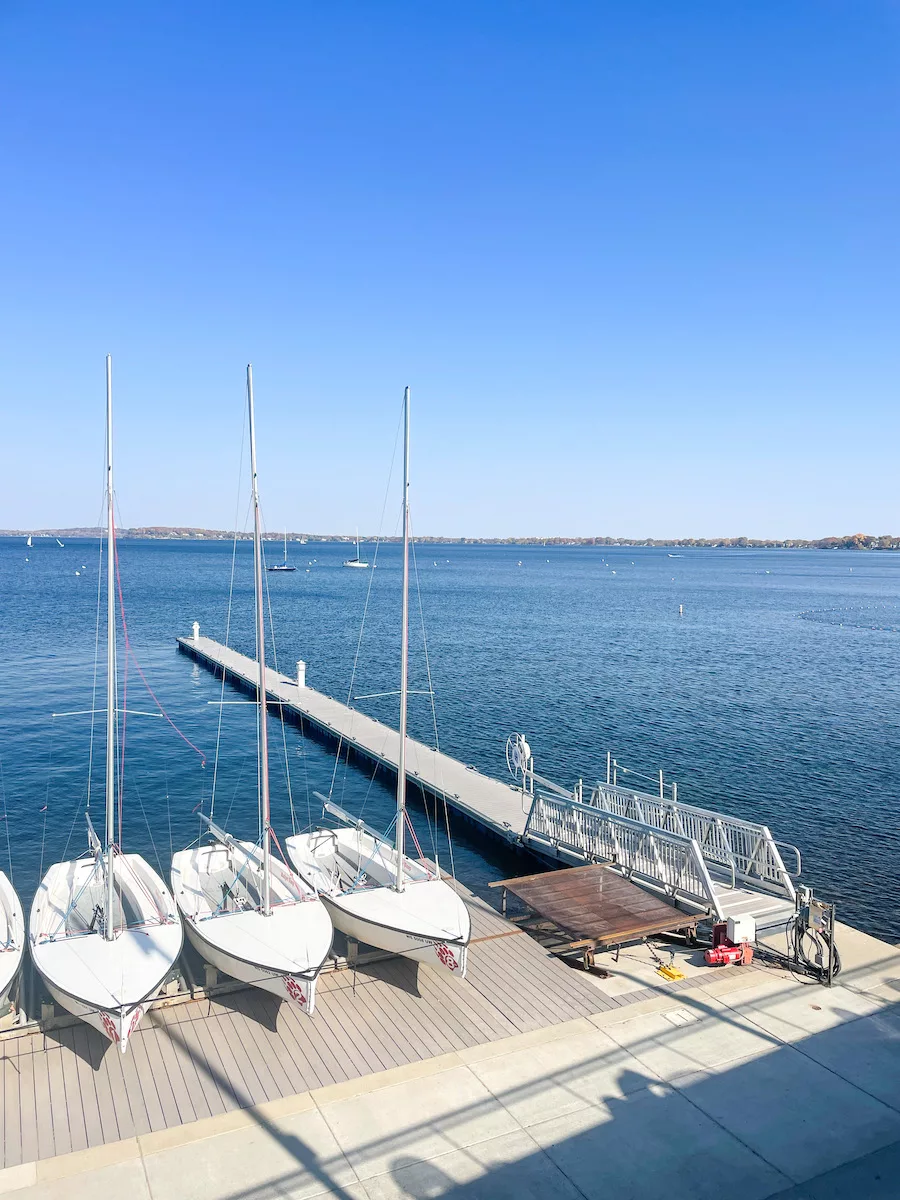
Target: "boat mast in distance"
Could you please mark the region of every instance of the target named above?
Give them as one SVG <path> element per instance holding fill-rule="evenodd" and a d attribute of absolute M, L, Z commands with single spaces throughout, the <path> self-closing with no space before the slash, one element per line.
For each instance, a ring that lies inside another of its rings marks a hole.
<path fill-rule="evenodd" d="M 362 560 L 360 556 L 358 527 L 356 533 L 356 554 L 355 558 L 344 561 L 343 566 L 350 568 L 368 568 L 370 564 L 367 560 Z"/>
<path fill-rule="evenodd" d="M 287 533 L 285 529 L 284 538 L 284 554 L 282 564 L 269 566 L 265 569 L 270 572 L 292 572 L 296 571 L 296 567 L 289 565 L 287 555 Z"/>

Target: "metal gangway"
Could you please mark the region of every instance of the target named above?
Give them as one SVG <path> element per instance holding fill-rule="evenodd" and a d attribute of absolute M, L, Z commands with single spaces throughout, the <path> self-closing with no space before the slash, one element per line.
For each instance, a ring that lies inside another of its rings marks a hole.
<path fill-rule="evenodd" d="M 625 877 L 668 896 L 673 901 L 694 909 L 704 909 L 717 919 L 752 915 L 760 931 L 785 924 L 795 911 L 796 892 L 793 880 L 801 871 L 800 851 L 794 846 L 776 841 L 767 826 L 609 782 L 598 782 L 587 794 L 580 781 L 571 792 L 536 774 L 528 745 L 522 737 L 520 746 L 507 751 L 511 769 L 520 783 L 528 815 L 521 842 L 542 855 L 570 862 L 610 861 Z M 781 851 L 789 853 L 792 869 L 786 867 Z"/>

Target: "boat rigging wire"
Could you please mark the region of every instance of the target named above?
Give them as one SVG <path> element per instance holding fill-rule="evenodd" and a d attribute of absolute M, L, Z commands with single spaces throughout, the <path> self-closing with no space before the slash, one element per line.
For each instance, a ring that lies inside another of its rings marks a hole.
<path fill-rule="evenodd" d="M 296 832 L 296 822 L 292 786 L 286 736 L 286 722 L 283 702 L 277 697 L 275 704 L 279 711 L 279 722 L 281 730 L 285 779 L 291 817 L 292 832 Z M 264 580 L 266 603 L 269 621 L 270 637 L 272 645 L 272 653 L 274 670 L 279 673 L 277 653 L 277 648 L 268 573 L 266 572 Z M 307 778 L 307 805 L 309 810 L 308 767 L 304 758 Z M 261 521 L 263 521 L 263 515 L 261 510 Z"/>
<path fill-rule="evenodd" d="M 238 538 L 238 520 L 240 508 L 240 496 L 242 480 L 244 448 L 246 433 L 246 424 L 242 424 L 242 436 L 238 478 L 238 494 L 236 499 L 229 593 L 226 614 L 225 645 L 229 646 L 232 613 L 233 591 L 236 567 L 236 550 Z M 218 713 L 210 807 L 210 819 L 214 816 L 218 774 L 218 770 L 226 679 L 226 673 L 223 669 L 220 692 L 220 705 Z M 245 528 L 249 515 L 249 503 L 248 503 L 243 524 Z"/>
<path fill-rule="evenodd" d="M 95 640 L 90 714 L 91 715 L 87 777 L 87 789 L 84 810 L 90 812 L 95 733 L 95 717 L 97 713 L 96 697 L 97 689 L 100 636 L 100 619 L 102 592 L 103 537 L 98 535 L 97 597 L 96 602 Z M 75 806 L 63 854 L 63 860 L 67 860 L 69 848 L 76 824 L 82 812 L 80 801 Z M 97 521 L 97 529 L 101 527 L 103 504 L 102 499 Z M 43 879 L 43 856 L 42 854 L 41 877 Z M 50 779 L 48 774 L 47 789 L 49 794 Z"/>
<path fill-rule="evenodd" d="M 102 592 L 103 537 L 98 535 L 98 546 L 97 592 L 96 609 L 95 636 L 91 708 L 92 716 L 90 728 L 86 810 L 90 810 L 94 745 L 96 700 L 98 672 L 100 633 L 100 619 Z M 98 514 L 97 527 L 100 528 L 102 517 L 102 499 L 101 508 Z M 64 859 L 68 851 L 69 840 L 67 840 Z"/>
<path fill-rule="evenodd" d="M 353 693 L 372 590 L 376 573 L 377 561 L 388 503 L 401 430 L 403 426 L 403 407 L 401 404 L 388 475 L 378 527 L 380 533 L 376 536 L 372 569 L 368 580 L 362 618 L 354 657 L 347 697 L 347 706 L 352 709 Z M 329 799 L 333 796 L 338 767 L 341 760 L 341 752 L 343 741 L 343 730 L 338 739 L 331 781 L 328 793 Z M 377 764 L 373 771 L 359 815 L 362 816 L 377 770 Z M 346 781 L 346 763 L 345 765 L 344 782 Z"/>
<path fill-rule="evenodd" d="M 438 780 L 443 798 L 444 821 L 448 847 L 451 877 L 455 880 L 455 865 L 443 773 L 434 694 L 434 688 L 429 656 L 426 630 L 414 539 L 411 539 L 418 606 L 420 616 L 428 689 L 431 699 L 431 708 Z M 437 856 L 437 848 L 434 833 L 432 839 L 435 852 L 435 864 L 440 878 L 440 868 Z M 430 824 L 424 786 L 422 786 L 423 800 L 425 804 L 426 818 L 430 829 Z M 435 795 L 435 825 L 437 825 L 437 809 L 438 799 Z"/>
<path fill-rule="evenodd" d="M 3 765 L 2 756 L 0 756 L 0 798 L 2 798 L 2 820 L 5 826 L 9 872 L 9 879 L 13 883 L 13 863 L 11 849 L 11 837 L 10 833 L 6 798 L 5 779 L 3 771 Z"/>

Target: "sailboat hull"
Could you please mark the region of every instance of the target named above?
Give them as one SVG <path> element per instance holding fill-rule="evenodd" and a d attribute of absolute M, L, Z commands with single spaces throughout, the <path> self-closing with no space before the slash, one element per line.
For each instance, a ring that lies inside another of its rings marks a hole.
<path fill-rule="evenodd" d="M 283 973 L 228 953 L 203 937 L 191 920 L 185 920 L 185 926 L 189 942 L 202 957 L 219 971 L 241 982 L 257 987 L 293 1004 L 311 1017 L 315 1008 L 316 982 L 320 967 L 305 973 Z"/>
<path fill-rule="evenodd" d="M 220 842 L 183 851 L 174 856 L 171 877 L 173 893 L 180 910 L 189 941 L 205 961 L 229 976 L 294 1003 L 310 1016 L 315 1007 L 315 980 L 328 957 L 334 932 L 328 912 L 319 897 L 284 865 L 274 858 L 270 865 L 271 912 L 266 916 L 258 906 L 263 881 L 257 846 L 248 842 L 233 842 L 229 847 Z"/>
<path fill-rule="evenodd" d="M 157 997 L 181 952 L 184 932 L 173 900 L 159 876 L 139 855 L 117 855 L 114 861 L 116 882 L 115 937 L 106 940 L 98 912 L 107 895 L 99 860 L 83 859 L 55 864 L 46 874 L 32 904 L 29 934 L 32 961 L 48 992 L 61 1008 L 85 1021 L 124 1050 L 151 1001 Z"/>
<path fill-rule="evenodd" d="M 426 865 L 404 856 L 404 889 L 396 890 L 397 850 L 361 829 L 341 828 L 291 836 L 285 840 L 286 853 L 298 875 L 319 893 L 335 927 L 347 937 L 370 946 L 450 971 L 459 978 L 465 977 L 471 925 L 468 909 L 455 891 Z"/>
<path fill-rule="evenodd" d="M 23 910 L 18 897 L 9 879 L 4 873 L 0 871 L 0 1010 L 5 1005 L 13 984 L 20 969 L 24 951 L 25 935 Z"/>
<path fill-rule="evenodd" d="M 42 975 L 46 988 L 55 1004 L 95 1029 L 125 1053 L 129 1039 L 138 1027 L 149 1006 L 162 984 L 161 980 L 152 994 L 142 1003 L 118 1009 L 105 1009 L 93 1008 L 77 998 L 64 991 Z"/>
<path fill-rule="evenodd" d="M 323 901 L 328 909 L 335 927 L 347 937 L 391 954 L 399 955 L 435 967 L 446 969 L 459 978 L 465 978 L 467 967 L 467 945 L 462 941 L 427 937 L 378 923 L 348 911 L 332 899 L 323 896 Z"/>

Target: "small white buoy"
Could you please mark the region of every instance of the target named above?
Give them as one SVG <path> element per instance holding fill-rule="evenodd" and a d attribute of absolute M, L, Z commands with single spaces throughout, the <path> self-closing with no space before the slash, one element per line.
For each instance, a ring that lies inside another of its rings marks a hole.
<path fill-rule="evenodd" d="M 683 615 L 683 605 L 679 605 L 679 615 Z"/>
<path fill-rule="evenodd" d="M 75 574 L 76 576 L 80 576 L 81 572 L 77 570 L 76 569 Z"/>
<path fill-rule="evenodd" d="M 616 572 L 614 569 L 612 572 L 613 576 L 614 574 L 615 576 Z"/>

